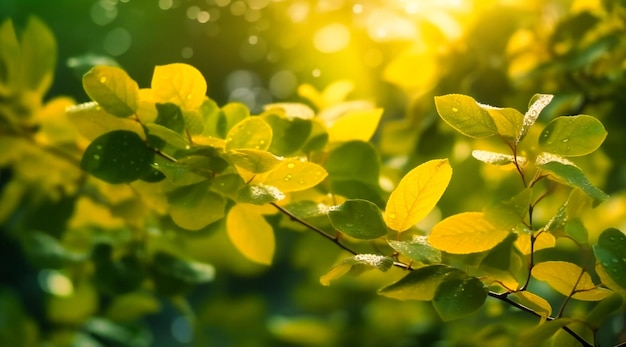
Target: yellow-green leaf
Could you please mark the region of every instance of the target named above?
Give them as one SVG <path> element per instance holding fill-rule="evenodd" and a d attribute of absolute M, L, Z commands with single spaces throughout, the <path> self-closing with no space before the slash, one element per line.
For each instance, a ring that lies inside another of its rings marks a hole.
<path fill-rule="evenodd" d="M 483 213 L 479 212 L 466 212 L 450 216 L 434 226 L 429 237 L 429 241 L 432 246 L 436 248 L 449 253 L 458 254 L 466 254 L 480 252 L 488 250 L 494 247 L 507 237 L 509 231 L 498 228 L 488 222 Z"/>
<path fill-rule="evenodd" d="M 329 142 L 342 142 L 354 140 L 369 141 L 378 127 L 379 122 L 383 113 L 383 108 L 376 108 L 378 109 L 352 111 L 344 115 L 333 123 L 328 130 L 329 138 Z"/>
<path fill-rule="evenodd" d="M 533 293 L 526 291 L 522 291 L 520 292 L 516 292 L 512 294 L 517 300 L 521 304 L 533 310 L 533 311 L 541 316 L 541 322 L 543 322 L 551 315 L 552 311 L 551 305 L 548 301 L 541 297 Z"/>
<path fill-rule="evenodd" d="M 560 329 L 569 324 L 572 320 L 568 318 L 559 318 L 554 320 L 541 324 L 530 330 L 526 331 L 522 334 L 520 336 L 517 342 L 517 346 L 523 347 L 527 347 L 542 346 L 546 340 L 550 339 L 553 335 L 557 333 Z"/>
<path fill-rule="evenodd" d="M 259 183 L 270 186 L 273 186 L 283 192 L 290 192 L 304 190 L 313 187 L 324 180 L 328 174 L 323 167 L 315 163 L 305 161 L 295 158 L 289 158 L 284 160 L 275 168 L 262 176 L 258 178 Z"/>
<path fill-rule="evenodd" d="M 155 66 L 151 84 L 151 87 L 158 102 L 164 103 L 169 102 L 177 104 L 184 110 L 193 110 L 198 108 L 204 101 L 207 89 L 207 83 L 200 71 L 191 65 L 179 63 Z"/>
<path fill-rule="evenodd" d="M 205 182 L 179 188 L 172 192 L 168 193 L 169 210 L 172 220 L 179 226 L 188 230 L 199 230 L 223 218 L 226 202 L 222 196 L 209 190 L 209 185 Z"/>
<path fill-rule="evenodd" d="M 226 138 L 225 149 L 226 151 L 237 149 L 255 149 L 264 151 L 268 149 L 271 143 L 273 134 L 271 126 L 260 117 L 249 117 L 236 124 L 228 133 Z"/>
<path fill-rule="evenodd" d="M 237 204 L 230 209 L 226 220 L 226 224 L 228 235 L 231 241 L 240 252 L 247 258 L 252 261 L 265 265 L 270 265 L 274 254 L 275 246 L 275 241 L 273 229 L 258 211 L 258 206 L 245 204 Z"/>
<path fill-rule="evenodd" d="M 391 194 L 387 203 L 384 215 L 385 222 L 389 228 L 398 232 L 406 231 L 426 216 L 435 206 L 443 194 L 449 183 L 452 173 L 452 169 L 447 159 L 440 159 L 426 162 L 413 169 L 402 178 L 398 185 Z"/>
<path fill-rule="evenodd" d="M 120 117 L 129 117 L 136 113 L 138 106 L 139 89 L 137 83 L 132 79 L 128 75 L 125 71 L 117 67 L 105 66 L 96 66 L 83 76 L 83 85 L 85 92 L 105 110 L 112 115 Z"/>
<path fill-rule="evenodd" d="M 483 108 L 472 98 L 468 96 L 459 94 L 450 94 L 447 95 L 435 97 L 436 108 L 439 115 L 443 120 L 456 130 L 465 135 L 474 138 L 481 138 L 496 135 L 498 131 L 496 124 L 488 112 Z"/>
<path fill-rule="evenodd" d="M 399 280 L 378 290 L 378 294 L 392 298 L 402 300 L 415 300 L 428 301 L 433 300 L 436 291 L 441 282 L 447 278 L 458 278 L 466 276 L 463 271 L 441 264 L 436 264 L 415 269 Z"/>
<path fill-rule="evenodd" d="M 347 274 L 358 275 L 368 270 L 375 269 L 385 272 L 393 265 L 393 258 L 375 254 L 358 254 L 354 256 L 343 260 L 334 266 L 324 275 L 320 279 L 320 283 L 325 286 L 329 286 L 330 282 Z"/>
<path fill-rule="evenodd" d="M 580 266 L 572 263 L 561 261 L 546 261 L 535 265 L 532 270 L 532 276 L 538 280 L 546 282 L 554 289 L 563 295 L 568 296 L 574 292 L 571 298 L 587 301 L 599 301 L 611 295 L 613 291 L 597 287 L 593 282 L 589 274 L 583 270 Z"/>
<path fill-rule="evenodd" d="M 249 149 L 243 149 L 237 149 L 229 151 L 225 154 L 226 158 L 233 162 L 236 165 L 252 173 L 261 173 L 266 172 L 276 167 L 282 160 L 271 153 L 263 150 Z"/>
<path fill-rule="evenodd" d="M 73 106 L 67 109 L 67 114 L 69 119 L 76 127 L 81 135 L 82 135 L 90 141 L 108 132 L 116 130 L 127 130 L 135 132 L 143 139 L 145 139 L 144 130 L 138 122 L 127 118 L 121 118 L 113 116 L 107 112 L 99 105 L 95 102 L 89 102 Z"/>
<path fill-rule="evenodd" d="M 524 116 L 518 111 L 512 108 L 501 108 L 484 105 L 479 105 L 486 110 L 487 110 L 496 125 L 498 134 L 504 137 L 514 139 L 520 132 L 522 127 Z"/>
<path fill-rule="evenodd" d="M 576 116 L 563 116 L 553 119 L 543 130 L 539 138 L 539 144 L 544 151 L 563 156 L 580 156 L 589 154 L 598 149 L 607 136 L 607 132 L 601 122 L 597 119 L 591 116 L 585 115 L 578 115 Z"/>

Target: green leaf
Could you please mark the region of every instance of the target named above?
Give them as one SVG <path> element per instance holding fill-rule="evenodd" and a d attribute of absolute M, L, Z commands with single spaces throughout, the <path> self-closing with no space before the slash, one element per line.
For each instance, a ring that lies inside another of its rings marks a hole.
<path fill-rule="evenodd" d="M 169 212 L 172 219 L 178 226 L 188 230 L 199 230 L 223 218 L 225 213 L 226 201 L 222 196 L 209 190 L 209 183 L 205 181 L 200 183 L 179 188 L 167 194 L 169 205 Z"/>
<path fill-rule="evenodd" d="M 154 123 L 161 125 L 177 133 L 182 134 L 184 133 L 185 125 L 185 120 L 179 107 L 172 103 L 157 103 L 156 105 L 157 113 L 157 117 Z"/>
<path fill-rule="evenodd" d="M 126 118 L 122 118 L 116 117 L 107 112 L 99 105 L 95 102 L 89 102 L 69 107 L 66 111 L 67 115 L 70 121 L 75 125 L 78 130 L 86 139 L 91 140 L 115 130 L 125 130 L 137 133 L 140 137 L 144 136 L 144 130 L 139 122 Z"/>
<path fill-rule="evenodd" d="M 237 194 L 238 190 L 246 185 L 240 175 L 236 174 L 224 174 L 216 177 L 211 180 L 210 189 L 222 195 L 230 198 L 234 200 L 237 198 Z"/>
<path fill-rule="evenodd" d="M 146 127 L 146 131 L 150 136 L 148 138 L 150 145 L 154 148 L 162 148 L 165 143 L 170 145 L 179 149 L 184 149 L 189 146 L 189 142 L 180 134 L 162 125 L 154 123 L 149 123 L 145 125 Z"/>
<path fill-rule="evenodd" d="M 561 182 L 572 187 L 579 188 L 592 198 L 594 199 L 595 204 L 605 201 L 610 197 L 601 190 L 591 184 L 581 169 L 576 166 L 572 163 L 565 159 L 548 153 L 543 153 L 535 159 L 537 166 L 548 172 Z"/>
<path fill-rule="evenodd" d="M 511 108 L 501 108 L 478 104 L 488 112 L 496 125 L 498 134 L 503 137 L 508 138 L 515 139 L 521 131 L 524 117 L 518 110 Z"/>
<path fill-rule="evenodd" d="M 330 192 L 334 194 L 342 196 L 349 199 L 356 199 L 367 200 L 372 202 L 381 208 L 384 208 L 386 202 L 383 198 L 383 193 L 379 186 L 374 184 L 370 184 L 356 180 L 340 180 L 336 179 L 330 181 Z"/>
<path fill-rule="evenodd" d="M 519 133 L 516 137 L 515 142 L 516 145 L 525 137 L 529 130 L 532 125 L 534 125 L 539 116 L 541 112 L 553 99 L 553 95 L 545 94 L 536 94 L 531 99 L 529 109 L 524 116 L 522 127 Z"/>
<path fill-rule="evenodd" d="M 258 207 L 253 205 L 237 204 L 230 209 L 226 220 L 226 224 L 228 235 L 231 241 L 235 246 L 246 258 L 257 263 L 265 265 L 270 265 L 274 254 L 275 247 L 274 232 L 271 226 L 258 211 Z"/>
<path fill-rule="evenodd" d="M 550 316 L 552 312 L 552 308 L 549 302 L 543 298 L 531 292 L 527 291 L 519 291 L 511 294 L 517 299 L 517 302 L 531 309 L 536 313 L 539 314 L 542 320 L 541 323 L 543 323 Z"/>
<path fill-rule="evenodd" d="M 611 315 L 617 312 L 623 311 L 623 307 L 624 301 L 621 294 L 615 293 L 610 296 L 596 304 L 587 314 L 585 318 L 585 323 L 592 326 L 593 330 L 597 330 L 601 327 L 603 322 L 607 320 Z"/>
<path fill-rule="evenodd" d="M 285 198 L 285 195 L 279 190 L 275 187 L 263 185 L 244 185 L 237 190 L 236 194 L 236 198 L 237 202 L 254 204 L 257 205 L 261 205 L 272 202 L 279 201 Z"/>
<path fill-rule="evenodd" d="M 574 218 L 572 219 L 568 219 L 565 225 L 565 234 L 569 236 L 580 245 L 587 244 L 588 240 L 588 232 L 581 219 L 579 218 Z"/>
<path fill-rule="evenodd" d="M 83 76 L 83 85 L 85 92 L 105 110 L 109 113 L 115 116 L 125 118 L 133 115 L 137 112 L 139 89 L 137 83 L 129 77 L 125 71 L 117 67 L 105 66 L 96 66 Z"/>
<path fill-rule="evenodd" d="M 452 169 L 447 159 L 427 161 L 413 169 L 402 178 L 398 185 L 392 192 L 387 203 L 384 215 L 385 221 L 389 228 L 398 232 L 406 231 L 426 216 L 436 205 L 448 186 L 452 173 Z"/>
<path fill-rule="evenodd" d="M 157 290 L 161 295 L 171 296 L 184 294 L 192 289 L 194 285 L 210 282 L 215 278 L 215 270 L 213 266 L 208 264 L 186 260 L 175 255 L 159 251 L 153 257 L 151 269 L 153 278 Z"/>
<path fill-rule="evenodd" d="M 379 178 L 380 161 L 377 153 L 373 145 L 369 143 L 360 141 L 349 141 L 331 150 L 326 161 L 325 166 L 331 180 L 354 180 L 377 185 Z"/>
<path fill-rule="evenodd" d="M 98 178 L 111 183 L 128 183 L 136 180 L 145 175 L 152 170 L 151 164 L 154 158 L 154 152 L 148 148 L 142 139 L 134 132 L 123 130 L 117 130 L 105 134 L 95 139 L 87 148 L 83 156 L 80 164 L 81 168 Z"/>
<path fill-rule="evenodd" d="M 554 289 L 558 292 L 566 296 L 570 296 L 575 299 L 587 301 L 599 301 L 611 295 L 612 291 L 597 287 L 593 282 L 589 274 L 576 264 L 562 261 L 546 261 L 535 265 L 531 272 L 532 276 L 538 280 L 546 282 Z"/>
<path fill-rule="evenodd" d="M 237 124 L 241 122 L 250 116 L 250 112 L 248 108 L 244 104 L 236 102 L 232 102 L 225 105 L 221 108 L 221 113 L 223 118 L 220 121 L 218 125 L 218 132 L 222 134 L 221 138 L 226 138 L 227 133 Z"/>
<path fill-rule="evenodd" d="M 499 228 L 490 223 L 481 212 L 466 212 L 453 215 L 441 221 L 433 227 L 429 236 L 429 242 L 436 248 L 449 253 L 458 254 L 466 254 L 486 251 L 494 247 L 506 238 L 510 234 L 509 230 Z"/>
<path fill-rule="evenodd" d="M 288 118 L 275 113 L 265 113 L 262 117 L 270 126 L 272 128 L 273 138 L 269 151 L 279 156 L 288 156 L 298 151 L 306 142 L 311 132 L 312 126 L 311 120 L 298 118 Z"/>
<path fill-rule="evenodd" d="M 492 136 L 497 134 L 498 130 L 496 124 L 488 112 L 483 108 L 472 98 L 468 96 L 459 94 L 447 94 L 449 95 L 435 97 L 436 108 L 439 115 L 443 120 L 456 130 L 465 135 L 474 138 L 479 138 Z"/>
<path fill-rule="evenodd" d="M 448 321 L 460 318 L 468 315 L 481 308 L 487 296 L 487 291 L 484 285 L 478 278 L 471 277 L 465 278 L 446 278 L 437 288 L 433 300 L 433 305 L 436 310 L 444 321 Z"/>
<path fill-rule="evenodd" d="M 328 215 L 334 228 L 343 233 L 356 239 L 369 240 L 378 238 L 387 235 L 387 229 L 379 209 L 376 205 L 369 201 L 363 200 L 347 200 L 340 205 L 333 208 L 329 211 Z"/>
<path fill-rule="evenodd" d="M 484 218 L 490 223 L 500 229 L 505 230 L 509 230 L 523 222 L 527 214 L 530 205 L 531 191 L 530 189 L 524 189 L 524 190 L 508 200 L 497 202 L 485 208 L 484 213 Z"/>
<path fill-rule="evenodd" d="M 111 245 L 107 244 L 97 244 L 92 251 L 92 257 L 95 267 L 95 282 L 101 290 L 110 294 L 116 295 L 133 291 L 138 289 L 146 275 L 144 267 L 137 254 L 129 253 L 118 259 L 114 259 L 112 255 L 113 249 Z"/>
<path fill-rule="evenodd" d="M 392 298 L 402 300 L 413 300 L 428 301 L 433 300 L 436 291 L 439 285 L 447 278 L 459 278 L 467 275 L 462 271 L 442 264 L 437 264 L 415 269 L 399 280 L 389 285 L 378 290 L 378 294 Z"/>
<path fill-rule="evenodd" d="M 194 67 L 190 65 L 178 63 L 155 67 L 151 83 L 151 88 L 158 103 L 173 103 L 181 107 L 185 111 L 197 110 L 202 104 L 206 98 L 207 84 L 201 72 Z"/>
<path fill-rule="evenodd" d="M 263 173 L 274 169 L 282 160 L 266 150 L 248 149 L 244 148 L 242 149 L 236 149 L 228 151 L 225 155 L 226 158 L 236 165 L 252 173 Z"/>
<path fill-rule="evenodd" d="M 0 82 L 9 89 L 19 89 L 18 80 L 20 77 L 22 62 L 20 58 L 21 54 L 21 49 L 12 20 L 8 19 L 3 22 L 0 26 L 0 46 L 3 48 L 0 51 Z"/>
<path fill-rule="evenodd" d="M 541 346 L 545 341 L 549 339 L 555 334 L 562 328 L 572 322 L 572 320 L 568 318 L 559 318 L 557 319 L 540 324 L 534 328 L 525 332 L 521 334 L 517 342 L 517 346 L 523 347 L 532 346 Z"/>
<path fill-rule="evenodd" d="M 52 83 L 54 75 L 57 56 L 57 44 L 53 34 L 49 28 L 37 17 L 29 17 L 24 30 L 21 34 L 21 46 L 19 60 L 19 64 L 21 68 L 19 71 L 19 85 L 23 88 L 35 91 L 40 95 L 43 96 Z"/>
<path fill-rule="evenodd" d="M 610 228 L 603 231 L 599 236 L 597 244 L 593 245 L 593 250 L 600 264 L 612 281 L 624 289 L 626 289 L 626 235 L 619 230 L 614 228 Z"/>
<path fill-rule="evenodd" d="M 226 151 L 237 149 L 253 149 L 265 151 L 268 149 L 272 140 L 272 129 L 269 124 L 259 117 L 249 117 L 236 124 L 233 128 L 231 128 L 227 135 L 225 147 Z"/>
<path fill-rule="evenodd" d="M 389 240 L 387 241 L 392 248 L 399 253 L 409 258 L 414 262 L 428 264 L 441 262 L 441 252 L 428 244 L 426 236 L 416 236 L 410 241 L 403 241 Z"/>
<path fill-rule="evenodd" d="M 607 135 L 605 128 L 599 120 L 593 117 L 586 115 L 579 115 L 577 116 L 564 116 L 553 119 L 543 130 L 539 138 L 539 144 L 544 151 L 567 157 L 568 156 L 580 156 L 592 153 L 600 147 Z"/>
<path fill-rule="evenodd" d="M 472 150 L 472 156 L 476 159 L 482 162 L 493 165 L 498 166 L 502 166 L 515 163 L 516 159 L 520 166 L 524 166 L 527 162 L 527 158 L 520 156 L 516 157 L 512 155 L 504 154 L 495 152 L 480 150 Z"/>
<path fill-rule="evenodd" d="M 384 272 L 390 269 L 393 264 L 393 258 L 374 254 L 357 254 L 357 255 L 343 260 L 332 268 L 331 270 L 320 278 L 320 283 L 325 286 L 329 286 L 330 282 L 347 274 L 353 275 L 357 275 L 365 271 L 373 269 L 377 269 Z"/>

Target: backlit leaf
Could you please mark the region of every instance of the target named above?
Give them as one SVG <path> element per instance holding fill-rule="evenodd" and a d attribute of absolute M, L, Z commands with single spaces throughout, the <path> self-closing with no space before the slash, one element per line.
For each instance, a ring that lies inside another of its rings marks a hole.
<path fill-rule="evenodd" d="M 354 180 L 374 184 L 378 184 L 380 165 L 380 160 L 376 151 L 373 145 L 369 143 L 360 141 L 351 141 L 342 144 L 330 151 L 327 159 L 325 165 L 331 180 Z"/>
<path fill-rule="evenodd" d="M 69 107 L 66 111 L 69 119 L 76 127 L 81 135 L 87 139 L 92 140 L 106 133 L 116 130 L 126 130 L 134 132 L 144 139 L 144 131 L 139 122 L 126 118 L 122 118 L 116 117 L 108 113 L 99 105 L 95 102 L 89 102 Z"/>
<path fill-rule="evenodd" d="M 518 110 L 511 108 L 500 108 L 479 104 L 482 108 L 486 109 L 496 125 L 498 133 L 500 136 L 513 139 L 520 133 L 522 126 L 524 117 Z"/>
<path fill-rule="evenodd" d="M 189 142 L 180 134 L 166 127 L 159 124 L 154 123 L 146 124 L 146 129 L 149 135 L 152 135 L 176 148 L 183 149 L 189 146 Z M 150 145 L 155 148 L 160 148 L 157 143 L 155 143 L 151 139 Z"/>
<path fill-rule="evenodd" d="M 273 134 L 272 129 L 269 124 L 259 117 L 249 117 L 236 124 L 228 133 L 226 139 L 225 150 L 244 149 L 255 149 L 265 151 L 269 148 Z"/>
<path fill-rule="evenodd" d="M 123 130 L 117 130 L 105 134 L 95 139 L 86 149 L 80 164 L 81 168 L 98 178 L 111 183 L 128 183 L 137 180 L 152 169 L 151 165 L 153 161 L 155 153 L 147 147 L 143 140 L 134 132 Z"/>
<path fill-rule="evenodd" d="M 384 215 L 385 221 L 389 228 L 398 232 L 406 231 L 426 216 L 435 206 L 443 194 L 449 183 L 452 173 L 452 169 L 447 159 L 440 159 L 426 162 L 413 169 L 402 178 L 398 185 L 392 192 L 387 203 Z"/>
<path fill-rule="evenodd" d="M 34 16 L 29 16 L 25 27 L 21 34 L 21 48 L 19 58 L 19 64 L 21 68 L 18 73 L 18 80 L 21 87 L 34 91 L 43 96 L 52 83 L 54 75 L 57 58 L 57 43 L 52 32 L 41 20 Z"/>
<path fill-rule="evenodd" d="M 521 334 L 517 342 L 517 346 L 521 347 L 534 346 L 541 346 L 545 341 L 549 339 L 560 330 L 565 326 L 569 324 L 572 320 L 568 318 L 559 318 L 557 319 L 540 324 L 534 328 L 525 332 Z"/>
<path fill-rule="evenodd" d="M 521 130 L 520 131 L 515 140 L 515 144 L 517 144 L 525 137 L 529 130 L 532 125 L 534 125 L 539 116 L 541 112 L 553 99 L 553 95 L 547 94 L 536 94 L 531 100 L 529 107 L 529 110 L 525 113 Z"/>
<path fill-rule="evenodd" d="M 226 226 L 229 238 L 235 246 L 246 258 L 257 263 L 265 265 L 270 265 L 274 254 L 275 246 L 274 232 L 271 226 L 258 211 L 258 207 L 254 205 L 241 204 L 237 204 L 230 209 L 226 221 Z"/>
<path fill-rule="evenodd" d="M 95 101 L 105 110 L 111 114 L 120 117 L 128 117 L 133 115 L 137 112 L 139 89 L 137 83 L 129 77 L 125 71 L 117 67 L 105 66 L 96 66 L 83 76 L 83 85 L 84 89 L 91 99 Z"/>
<path fill-rule="evenodd" d="M 312 127 L 312 123 L 309 119 L 293 118 L 288 118 L 275 113 L 265 113 L 262 117 L 270 126 L 272 129 L 273 136 L 269 151 L 279 156 L 286 156 L 297 152 L 306 142 L 311 132 Z"/>
<path fill-rule="evenodd" d="M 303 120 L 307 120 L 311 119 L 315 116 L 315 112 L 307 105 L 302 103 L 283 102 L 279 103 L 273 103 L 264 105 L 263 108 L 265 112 L 269 112 L 269 114 L 273 114 L 273 112 L 279 112 L 283 116 L 289 120 L 299 119 Z"/>
<path fill-rule="evenodd" d="M 387 271 L 393 264 L 393 258 L 374 254 L 358 254 L 354 256 L 343 260 L 331 268 L 332 269 L 320 278 L 320 283 L 325 286 L 329 286 L 330 282 L 347 274 L 356 275 L 368 270 L 375 269 L 382 271 Z"/>
<path fill-rule="evenodd" d="M 377 128 L 383 113 L 383 108 L 376 108 L 378 109 L 366 110 L 361 110 L 353 111 L 341 116 L 342 117 L 338 119 L 328 128 L 329 142 L 342 142 L 355 140 L 364 141 L 369 141 L 374 134 Z"/>
<path fill-rule="evenodd" d="M 481 308 L 487 296 L 487 290 L 482 282 L 477 278 L 471 276 L 466 278 L 447 278 L 437 287 L 433 300 L 433 304 L 436 310 L 444 321 L 454 320 L 470 314 Z"/>
<path fill-rule="evenodd" d="M 436 108 L 439 115 L 442 119 L 456 130 L 465 135 L 474 138 L 479 138 L 492 136 L 498 133 L 497 127 L 494 121 L 487 111 L 483 108 L 472 98 L 468 96 L 459 94 L 451 94 L 447 95 L 435 97 Z"/>
<path fill-rule="evenodd" d="M 354 238 L 366 240 L 375 239 L 383 236 L 387 234 L 387 229 L 379 209 L 376 205 L 369 201 L 365 200 L 347 200 L 341 204 L 331 209 L 328 214 L 332 224 L 337 230 Z"/>
<path fill-rule="evenodd" d="M 530 189 L 524 189 L 524 190 L 508 200 L 495 203 L 485 208 L 484 212 L 484 216 L 486 220 L 495 226 L 503 230 L 508 230 L 523 222 L 528 212 L 530 204 Z"/>
<path fill-rule="evenodd" d="M 441 221 L 433 227 L 429 236 L 429 242 L 436 248 L 449 253 L 458 254 L 466 254 L 486 251 L 496 246 L 509 235 L 509 230 L 498 228 L 486 220 L 484 214 L 480 212 L 465 212 L 459 214 L 453 215 Z"/>
<path fill-rule="evenodd" d="M 207 90 L 207 84 L 201 72 L 194 67 L 190 65 L 179 63 L 156 66 L 152 77 L 151 87 L 158 102 L 165 103 L 170 102 L 180 106 L 184 110 L 194 110 L 200 107 L 204 100 Z"/>
<path fill-rule="evenodd" d="M 535 240 L 532 251 L 537 251 L 542 249 L 553 248 L 556 244 L 556 239 L 554 235 L 548 232 L 544 232 L 539 234 Z M 522 254 L 529 255 L 531 252 L 531 235 L 526 233 L 519 233 L 515 244 L 518 249 Z"/>
<path fill-rule="evenodd" d="M 206 181 L 196 184 L 179 188 L 172 192 L 168 193 L 169 211 L 172 220 L 179 226 L 188 230 L 199 230 L 223 218 L 225 211 L 226 201 L 221 195 L 209 190 L 209 185 Z"/>
<path fill-rule="evenodd" d="M 218 133 L 225 137 L 228 133 L 233 127 L 247 118 L 250 117 L 250 112 L 246 105 L 238 102 L 231 102 L 221 107 L 221 115 L 224 117 L 219 120 L 217 127 Z"/>
<path fill-rule="evenodd" d="M 259 177 L 258 181 L 263 184 L 275 187 L 284 193 L 303 190 L 313 187 L 321 182 L 326 178 L 327 174 L 323 167 L 315 163 L 305 161 L 295 158 L 289 158 L 284 160 L 272 170 Z"/>
<path fill-rule="evenodd" d="M 576 264 L 562 261 L 546 261 L 535 265 L 531 272 L 533 277 L 541 281 L 547 282 L 554 290 L 568 297 L 575 288 L 575 291 L 571 298 L 587 301 L 599 301 L 611 295 L 612 291 L 597 287 L 593 282 L 589 274 Z"/>
<path fill-rule="evenodd" d="M 267 151 L 254 149 L 248 149 L 244 148 L 242 149 L 229 150 L 225 155 L 226 158 L 236 165 L 252 173 L 261 173 L 266 172 L 276 167 L 282 160 L 271 153 Z"/>
<path fill-rule="evenodd" d="M 585 115 L 579 115 L 577 116 L 564 116 L 553 119 L 543 130 L 539 138 L 539 144 L 544 151 L 563 156 L 579 156 L 591 153 L 598 149 L 608 134 L 600 121 L 593 117 Z"/>
<path fill-rule="evenodd" d="M 565 233 L 575 241 L 579 244 L 586 244 L 588 241 L 588 232 L 581 219 L 579 218 L 573 218 L 569 219 L 565 225 Z"/>
<path fill-rule="evenodd" d="M 488 151 L 480 150 L 472 150 L 472 156 L 476 159 L 485 163 L 498 166 L 502 166 L 514 163 L 516 160 L 520 166 L 524 166 L 527 162 L 527 158 L 520 156 L 516 157 L 512 155 L 505 154 Z"/>
<path fill-rule="evenodd" d="M 433 300 L 437 288 L 445 278 L 460 278 L 466 276 L 463 271 L 440 264 L 418 268 L 412 271 L 399 280 L 379 290 L 378 294 L 392 298 L 402 300 L 415 300 L 428 301 Z"/>
<path fill-rule="evenodd" d="M 517 300 L 521 304 L 531 309 L 536 313 L 540 315 L 543 323 L 552 313 L 552 308 L 549 302 L 543 298 L 531 292 L 527 291 L 519 291 L 512 294 Z"/>
<path fill-rule="evenodd" d="M 400 254 L 405 256 L 416 262 L 428 264 L 441 262 L 441 252 L 433 247 L 427 242 L 427 238 L 424 236 L 417 236 L 409 241 L 404 241 L 388 240 L 389 245 Z"/>
<path fill-rule="evenodd" d="M 593 198 L 596 204 L 606 200 L 610 197 L 601 190 L 594 186 L 587 178 L 582 170 L 569 161 L 552 154 L 543 153 L 535 159 L 537 166 L 546 171 L 552 175 L 561 182 L 572 187 L 579 188 L 592 198 Z"/>
<path fill-rule="evenodd" d="M 594 252 L 600 264 L 612 281 L 626 290 L 626 235 L 619 230 L 614 228 L 610 228 L 603 231 L 600 235 L 597 243 L 593 247 Z"/>

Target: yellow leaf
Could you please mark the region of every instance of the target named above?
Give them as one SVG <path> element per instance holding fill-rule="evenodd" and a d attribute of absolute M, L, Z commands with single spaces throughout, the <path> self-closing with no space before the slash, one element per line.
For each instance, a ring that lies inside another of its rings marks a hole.
<path fill-rule="evenodd" d="M 273 133 L 271 126 L 266 121 L 259 117 L 249 117 L 236 124 L 228 133 L 225 144 L 225 149 L 226 151 L 238 149 L 255 149 L 265 151 L 269 148 L 272 139 Z"/>
<path fill-rule="evenodd" d="M 166 103 L 170 102 L 180 106 L 184 110 L 196 110 L 204 101 L 207 89 L 207 83 L 200 71 L 191 65 L 178 63 L 155 67 L 151 85 L 154 95 L 158 102 Z"/>
<path fill-rule="evenodd" d="M 383 79 L 405 89 L 414 90 L 422 92 L 431 88 L 437 79 L 438 74 L 438 64 L 436 54 L 430 51 L 413 48 L 401 54 L 392 61 L 387 66 L 383 72 Z"/>
<path fill-rule="evenodd" d="M 274 233 L 272 228 L 257 210 L 257 206 L 245 204 L 237 204 L 231 208 L 228 214 L 226 222 L 227 231 L 230 239 L 237 249 L 247 258 L 255 262 L 266 265 L 271 265 L 275 247 Z"/>
<path fill-rule="evenodd" d="M 305 161 L 295 158 L 289 158 L 284 160 L 269 172 L 259 176 L 254 181 L 254 183 L 261 183 L 270 186 L 274 186 L 284 193 L 304 190 L 313 187 L 324 180 L 327 175 L 327 173 L 323 167 L 314 163 Z"/>
<path fill-rule="evenodd" d="M 563 295 L 568 296 L 576 289 L 571 298 L 587 301 L 599 301 L 611 295 L 613 292 L 606 289 L 597 287 L 593 282 L 589 274 L 583 270 L 580 266 L 572 263 L 561 261 L 546 261 L 535 265 L 532 270 L 532 276 L 538 280 L 546 282 L 554 289 Z"/>
<path fill-rule="evenodd" d="M 541 320 L 542 324 L 551 314 L 552 310 L 551 306 L 548 301 L 537 295 L 533 293 L 526 291 L 522 291 L 513 293 L 513 294 L 517 299 L 519 303 L 531 309 L 535 312 L 541 316 Z"/>
<path fill-rule="evenodd" d="M 377 108 L 377 109 L 353 111 L 344 115 L 332 124 L 328 130 L 329 136 L 329 142 L 340 142 L 354 140 L 369 141 L 375 132 L 377 128 L 383 112 L 383 108 Z"/>
<path fill-rule="evenodd" d="M 535 241 L 533 249 L 535 251 L 548 248 L 553 248 L 556 244 L 556 238 L 552 234 L 544 232 L 544 233 L 539 234 Z M 531 253 L 531 249 L 530 234 L 519 234 L 519 235 L 514 245 L 525 255 L 529 255 Z"/>
<path fill-rule="evenodd" d="M 452 169 L 447 159 L 440 159 L 426 162 L 413 169 L 402 178 L 398 185 L 389 197 L 384 215 L 385 222 L 389 228 L 398 232 L 406 231 L 426 216 L 435 206 L 443 194 L 449 183 L 452 173 Z"/>
<path fill-rule="evenodd" d="M 339 103 L 345 100 L 348 95 L 354 88 L 354 83 L 349 80 L 340 80 L 332 83 L 325 88 L 322 93 L 322 97 L 324 102 L 325 107 L 331 106 Z"/>
<path fill-rule="evenodd" d="M 497 228 L 486 220 L 482 212 L 466 212 L 450 216 L 434 226 L 429 237 L 429 241 L 432 246 L 446 252 L 456 254 L 466 254 L 480 252 L 488 250 L 494 247 L 508 236 L 509 231 Z"/>

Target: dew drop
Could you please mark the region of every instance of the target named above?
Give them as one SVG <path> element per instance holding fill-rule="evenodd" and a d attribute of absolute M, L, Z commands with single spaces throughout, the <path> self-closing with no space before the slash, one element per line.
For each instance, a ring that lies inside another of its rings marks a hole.
<path fill-rule="evenodd" d="M 288 169 L 293 169 L 295 166 L 295 164 L 293 163 L 288 163 L 287 166 Z"/>
<path fill-rule="evenodd" d="M 262 145 L 265 144 L 265 140 L 261 140 L 258 142 Z"/>
<path fill-rule="evenodd" d="M 453 112 L 458 112 L 458 108 L 454 107 L 452 109 Z"/>
<path fill-rule="evenodd" d="M 302 179 L 301 178 L 298 182 L 299 184 L 304 185 L 305 183 L 306 182 Z"/>
<path fill-rule="evenodd" d="M 394 213 L 390 213 L 389 215 L 388 213 L 388 218 L 390 219 L 394 219 L 396 218 L 396 214 Z"/>
<path fill-rule="evenodd" d="M 612 258 L 612 262 L 615 263 L 619 263 L 619 259 L 617 258 Z"/>
<path fill-rule="evenodd" d="M 606 262 L 602 262 L 603 267 L 607 267 L 610 265 Z"/>
<path fill-rule="evenodd" d="M 97 144 L 96 149 L 101 150 L 102 150 L 103 146 L 99 145 L 98 146 Z"/>
<path fill-rule="evenodd" d="M 619 269 L 615 268 L 613 268 L 612 271 L 613 272 L 615 273 L 619 271 Z"/>
<path fill-rule="evenodd" d="M 570 139 L 566 138 L 562 140 L 563 143 L 567 143 L 569 140 Z"/>
<path fill-rule="evenodd" d="M 292 179 L 292 175 L 290 174 L 289 174 L 284 177 L 284 181 L 290 181 Z"/>
<path fill-rule="evenodd" d="M 99 160 L 101 158 L 100 155 L 96 154 L 94 154 L 93 157 L 95 160 Z"/>
<path fill-rule="evenodd" d="M 189 93 L 186 97 L 187 100 L 190 100 L 193 96 L 190 94 Z"/>
<path fill-rule="evenodd" d="M 106 83 L 107 79 L 107 77 L 105 76 L 103 76 L 99 79 L 100 83 L 104 83 L 102 84 Z"/>
<path fill-rule="evenodd" d="M 610 239 L 609 237 L 610 241 L 615 241 L 615 237 L 610 237 Z"/>

